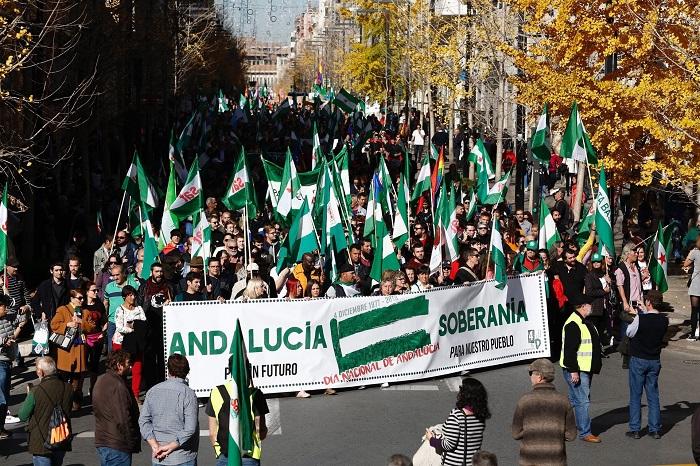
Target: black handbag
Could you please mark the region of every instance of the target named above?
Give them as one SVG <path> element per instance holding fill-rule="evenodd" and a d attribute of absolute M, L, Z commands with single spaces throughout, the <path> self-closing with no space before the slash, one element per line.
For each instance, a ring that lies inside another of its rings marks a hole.
<path fill-rule="evenodd" d="M 67 327 L 65 334 L 54 333 L 52 332 L 49 337 L 49 341 L 60 348 L 66 351 L 70 350 L 71 347 L 75 339 L 78 328 Z"/>

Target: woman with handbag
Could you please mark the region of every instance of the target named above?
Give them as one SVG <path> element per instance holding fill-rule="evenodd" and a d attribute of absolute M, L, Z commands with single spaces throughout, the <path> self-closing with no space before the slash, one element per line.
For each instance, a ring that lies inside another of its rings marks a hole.
<path fill-rule="evenodd" d="M 105 341 L 104 337 L 107 327 L 107 314 L 103 302 L 99 298 L 99 289 L 93 281 L 86 282 L 83 292 L 86 298 L 84 302 L 83 311 L 83 323 L 82 327 L 86 349 L 86 357 L 87 369 L 90 374 L 90 393 L 91 395 L 99 373 L 100 359 Z"/>
<path fill-rule="evenodd" d="M 82 305 L 85 297 L 81 290 L 75 289 L 69 291 L 70 299 L 69 303 L 57 309 L 50 326 L 53 334 L 61 335 L 69 339 L 65 344 L 60 344 L 57 350 L 57 369 L 62 373 L 64 380 L 72 386 L 74 394 L 72 405 L 72 410 L 77 412 L 82 401 L 82 388 L 84 373 L 87 369 L 85 345 L 81 336 L 82 316 Z"/>
<path fill-rule="evenodd" d="M 472 466 L 472 456 L 481 449 L 485 427 L 485 421 L 491 417 L 488 405 L 488 397 L 485 387 L 477 380 L 473 378 L 464 378 L 457 395 L 456 408 L 452 410 L 442 428 L 442 436 L 438 437 L 430 429 L 426 429 L 426 437 L 431 445 L 442 458 L 442 465 L 449 466 Z"/>
<path fill-rule="evenodd" d="M 132 334 L 137 333 L 140 337 L 143 328 L 147 327 L 146 322 L 147 319 L 142 307 L 136 304 L 137 292 L 133 286 L 129 285 L 125 285 L 122 289 L 122 296 L 124 301 L 117 309 L 115 318 L 116 330 L 112 342 L 113 349 L 116 350 L 122 349 L 125 339 Z M 132 364 L 132 379 L 131 384 L 132 392 L 138 403 L 141 404 L 139 400 L 143 356 L 143 352 L 138 350 L 134 351 L 134 346 L 140 348 L 140 345 L 132 345 L 130 341 L 129 348 L 123 348 L 130 352 Z"/>

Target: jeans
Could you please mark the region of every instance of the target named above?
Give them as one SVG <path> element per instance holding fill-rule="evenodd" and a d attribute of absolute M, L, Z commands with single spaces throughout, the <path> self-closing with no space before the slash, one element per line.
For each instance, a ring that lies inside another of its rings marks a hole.
<path fill-rule="evenodd" d="M 132 454 L 118 450 L 106 447 L 96 447 L 97 452 L 100 459 L 101 466 L 131 466 L 132 462 Z"/>
<path fill-rule="evenodd" d="M 53 451 L 50 456 L 38 456 L 36 455 L 32 456 L 32 461 L 33 466 L 62 466 L 65 454 L 65 451 Z"/>
<path fill-rule="evenodd" d="M 661 422 L 658 380 L 661 367 L 660 360 L 648 360 L 635 357 L 631 357 L 629 364 L 629 375 L 628 373 L 630 398 L 629 405 L 629 427 L 631 431 L 641 431 L 641 399 L 643 389 L 646 393 L 648 408 L 648 427 L 650 433 L 657 432 L 661 433 Z"/>
<path fill-rule="evenodd" d="M 579 438 L 583 438 L 591 434 L 591 421 L 589 413 L 590 397 L 590 388 L 592 380 L 592 375 L 587 372 L 579 372 L 580 382 L 575 385 L 571 382 L 571 373 L 567 370 L 563 368 L 564 377 L 569 387 L 568 396 L 574 412 Z"/>
<path fill-rule="evenodd" d="M 108 322 L 107 329 L 107 345 L 108 353 L 111 353 L 113 349 L 112 346 L 112 340 L 116 331 L 116 324 L 113 322 Z"/>
<path fill-rule="evenodd" d="M 260 464 L 259 460 L 248 457 L 242 457 L 242 466 L 259 466 Z M 221 454 L 217 459 L 216 466 L 228 466 L 228 459 L 225 455 Z"/>
<path fill-rule="evenodd" d="M 2 360 L 4 361 L 0 361 L 0 430 L 4 429 L 5 419 L 8 409 L 10 393 L 12 362 Z"/>

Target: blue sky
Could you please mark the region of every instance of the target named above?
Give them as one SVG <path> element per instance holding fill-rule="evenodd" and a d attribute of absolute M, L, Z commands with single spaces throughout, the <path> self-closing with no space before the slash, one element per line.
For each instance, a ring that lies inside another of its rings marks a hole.
<path fill-rule="evenodd" d="M 215 0 L 224 13 L 225 25 L 237 35 L 249 37 L 254 36 L 258 41 L 288 42 L 291 33 L 294 28 L 294 19 L 305 10 L 307 3 L 303 0 Z M 318 2 L 311 2 L 311 7 L 316 7 Z"/>

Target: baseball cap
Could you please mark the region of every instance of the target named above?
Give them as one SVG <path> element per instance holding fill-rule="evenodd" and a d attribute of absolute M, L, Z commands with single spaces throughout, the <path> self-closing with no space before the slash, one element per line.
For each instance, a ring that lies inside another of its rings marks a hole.
<path fill-rule="evenodd" d="M 592 255 L 591 260 L 593 262 L 602 262 L 603 260 L 603 256 L 599 253 L 597 252 Z"/>
<path fill-rule="evenodd" d="M 527 250 L 538 251 L 539 249 L 538 243 L 536 241 L 532 240 L 531 240 L 526 243 L 526 248 Z"/>
<path fill-rule="evenodd" d="M 554 380 L 555 376 L 555 369 L 553 363 L 549 360 L 545 358 L 541 358 L 534 361 L 529 365 L 528 369 L 529 371 L 538 372 L 545 380 L 550 382 Z"/>

